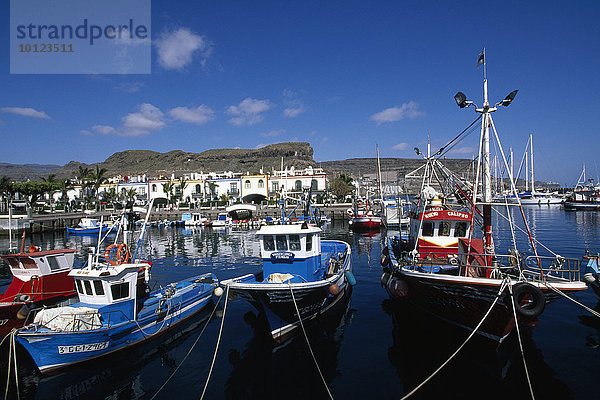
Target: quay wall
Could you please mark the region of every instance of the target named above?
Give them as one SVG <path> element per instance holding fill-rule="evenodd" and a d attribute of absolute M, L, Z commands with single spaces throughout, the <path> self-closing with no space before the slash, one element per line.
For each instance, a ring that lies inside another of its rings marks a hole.
<path fill-rule="evenodd" d="M 102 215 L 106 221 L 109 217 L 121 215 L 119 211 L 103 211 L 99 212 L 84 213 L 82 212 L 74 213 L 52 213 L 39 215 L 35 214 L 31 217 L 21 216 L 15 216 L 11 222 L 13 233 L 18 232 L 36 233 L 63 230 L 67 227 L 76 226 L 82 218 L 100 218 Z M 211 219 L 216 219 L 219 213 L 225 212 L 225 207 L 216 207 L 208 208 L 204 208 L 189 210 L 176 210 L 158 209 L 152 212 L 150 221 L 166 220 L 175 221 L 182 219 L 182 214 L 190 212 L 199 213 Z M 346 211 L 352 204 L 337 204 L 319 207 L 320 212 L 330 218 L 334 224 L 347 224 Z M 258 206 L 258 210 L 252 216 L 262 219 L 269 217 L 277 218 L 281 217 L 282 212 L 280 208 L 264 206 Z M 0 219 L 0 235 L 8 235 L 9 229 L 8 217 Z M 292 211 L 293 207 L 287 207 L 286 214 Z M 302 211 L 297 209 L 296 215 L 301 215 Z"/>

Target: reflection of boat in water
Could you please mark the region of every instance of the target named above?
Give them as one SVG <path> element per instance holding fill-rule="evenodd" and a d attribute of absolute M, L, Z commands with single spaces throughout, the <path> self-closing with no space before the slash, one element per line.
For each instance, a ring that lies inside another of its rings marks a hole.
<path fill-rule="evenodd" d="M 169 335 L 157 336 L 138 346 L 133 347 L 108 357 L 90 361 L 84 368 L 74 368 L 59 374 L 47 377 L 40 374 L 33 361 L 24 350 L 18 347 L 17 358 L 19 363 L 20 395 L 21 399 L 29 398 L 44 399 L 67 399 L 84 398 L 89 399 L 124 398 L 140 398 L 156 391 L 160 386 L 166 376 L 181 362 L 193 339 L 200 334 L 201 329 L 207 322 L 212 311 L 211 307 L 200 312 L 197 316 L 178 325 L 171 330 Z M 7 358 L 0 365 L 0 369 L 6 370 Z M 185 365 L 191 365 L 194 361 L 190 359 Z M 167 386 L 165 390 L 173 391 L 172 387 Z M 2 354 L 7 354 L 3 345 Z M 14 384 L 10 388 L 14 391 Z M 158 381 L 155 376 L 161 377 Z M 186 351 L 180 350 L 180 346 Z"/>
<path fill-rule="evenodd" d="M 229 360 L 233 368 L 225 387 L 225 399 L 278 399 L 283 397 L 287 399 L 314 399 L 329 398 L 307 347 L 307 343 L 301 332 L 288 338 L 285 342 L 277 344 L 264 335 L 264 331 L 258 327 L 254 327 L 255 335 L 247 344 L 243 352 L 232 350 L 229 354 Z M 337 369 L 338 363 L 338 354 L 346 327 L 351 324 L 355 311 L 350 308 L 350 296 L 346 296 L 344 301 L 337 303 L 327 315 L 320 317 L 305 325 L 311 346 L 324 378 L 329 387 L 339 373 Z M 250 316 L 251 312 L 244 317 L 252 326 L 256 316 Z"/>
<path fill-rule="evenodd" d="M 493 343 L 481 337 L 474 337 L 444 369 L 414 394 L 410 399 L 481 399 L 484 395 L 486 399 L 523 399 L 530 398 L 529 389 L 523 367 L 523 363 L 516 335 L 512 334 L 498 347 Z M 392 317 L 393 327 L 392 333 L 393 341 L 392 345 L 388 350 L 388 359 L 395 368 L 403 384 L 404 392 L 395 393 L 395 398 L 400 398 L 421 383 L 446 360 L 460 345 L 466 339 L 464 330 L 414 308 L 406 298 L 392 300 L 384 300 L 382 309 Z M 521 332 L 529 372 L 535 398 L 542 399 L 550 398 L 567 399 L 572 397 L 566 385 L 555 377 L 555 373 L 544 360 L 541 352 L 536 347 L 529 330 Z"/>

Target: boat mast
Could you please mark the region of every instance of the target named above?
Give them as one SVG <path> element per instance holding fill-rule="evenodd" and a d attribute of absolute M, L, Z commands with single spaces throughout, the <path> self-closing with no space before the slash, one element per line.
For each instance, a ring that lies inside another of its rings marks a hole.
<path fill-rule="evenodd" d="M 486 253 L 491 254 L 494 252 L 494 248 L 492 232 L 491 217 L 492 187 L 491 182 L 490 159 L 490 135 L 489 128 L 491 124 L 491 112 L 496 111 L 496 107 L 490 108 L 488 97 L 488 85 L 486 73 L 485 49 L 484 47 L 483 54 L 484 77 L 483 84 L 483 92 L 484 100 L 483 107 L 475 111 L 482 113 L 482 129 L 481 133 L 482 147 L 483 190 L 483 218 L 484 236 L 486 249 Z"/>
<path fill-rule="evenodd" d="M 378 144 L 376 144 L 377 156 L 378 177 L 379 191 L 379 196 L 382 203 L 383 205 L 383 198 L 382 183 L 381 168 L 380 164 L 379 151 Z"/>
<path fill-rule="evenodd" d="M 534 166 L 533 147 L 533 138 L 531 133 L 530 136 L 530 155 L 531 162 L 530 160 L 531 168 L 531 193 L 533 196 L 535 192 L 534 185 L 535 180 L 534 179 Z"/>

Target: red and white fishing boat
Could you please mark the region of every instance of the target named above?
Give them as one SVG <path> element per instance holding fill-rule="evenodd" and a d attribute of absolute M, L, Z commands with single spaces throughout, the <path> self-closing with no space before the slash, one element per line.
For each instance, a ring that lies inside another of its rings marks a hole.
<path fill-rule="evenodd" d="M 22 326 L 28 316 L 29 310 L 58 303 L 76 295 L 73 278 L 68 275 L 72 269 L 76 250 L 72 249 L 42 250 L 36 246 L 30 246 L 26 253 L 22 244 L 20 252 L 0 256 L 8 264 L 13 276 L 13 280 L 4 293 L 0 295 L 0 339 L 14 328 Z"/>
<path fill-rule="evenodd" d="M 545 249 L 542 255 L 539 245 L 533 238 L 520 203 L 515 204 L 521 211 L 523 229 L 527 234 L 533 254 L 526 256 L 518 251 L 514 233 L 511 247 L 505 255 L 496 252 L 492 222 L 492 184 L 490 162 L 490 129 L 508 171 L 508 167 L 491 114 L 501 105 L 508 106 L 516 94 L 516 90 L 492 107 L 488 102 L 487 81 L 484 75 L 484 102 L 481 108 L 475 107 L 480 116 L 471 126 L 481 119 L 480 152 L 474 182 L 462 195 L 470 210 L 458 211 L 447 208 L 439 197 L 425 194 L 431 190 L 425 190 L 420 199 L 419 209 L 412 215 L 411 230 L 408 240 L 398 238 L 391 241 L 393 252 L 385 248 L 381 261 L 384 271 L 381 281 L 391 297 L 406 297 L 417 306 L 447 321 L 496 340 L 501 340 L 509 334 L 517 324 L 527 326 L 534 325 L 547 304 L 563 296 L 587 289 L 586 284 L 580 281 L 580 260 L 565 258 Z M 461 109 L 474 105 L 460 91 L 454 98 Z M 443 149 L 426 159 L 428 164 L 432 164 L 445 155 Z M 477 220 L 483 228 L 480 237 L 475 237 L 474 225 Z M 519 198 L 511 175 L 513 193 Z M 510 212 L 505 216 L 513 224 Z M 502 204 L 502 208 L 506 210 L 508 204 Z M 453 142 L 468 130 L 464 130 Z M 467 199 L 465 193 L 472 190 Z"/>
<path fill-rule="evenodd" d="M 368 202 L 364 203 L 358 203 L 354 205 L 354 207 L 347 210 L 347 214 L 349 222 L 349 228 L 355 231 L 367 231 L 381 228 L 382 222 L 382 218 L 371 209 Z"/>

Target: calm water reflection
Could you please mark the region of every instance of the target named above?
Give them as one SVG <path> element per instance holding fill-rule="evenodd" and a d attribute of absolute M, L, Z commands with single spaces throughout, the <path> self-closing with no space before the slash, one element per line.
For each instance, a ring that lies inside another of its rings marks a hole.
<path fill-rule="evenodd" d="M 358 282 L 349 301 L 309 328 L 311 344 L 334 398 L 362 398 L 399 399 L 438 367 L 464 340 L 466 332 L 452 328 L 403 304 L 391 304 L 379 283 L 380 273 L 379 258 L 385 233 L 349 234 L 344 227 L 327 228 L 325 236 L 348 241 L 352 245 L 354 274 Z M 206 312 L 177 331 L 129 351 L 47 378 L 39 376 L 25 352 L 19 352 L 22 398 L 31 399 L 127 399 L 150 398 L 166 380 L 197 340 L 196 345 L 183 365 L 158 398 L 198 398 L 204 385 L 218 334 L 220 318 L 209 320 Z M 296 336 L 282 346 L 275 347 L 244 321 L 253 308 L 240 299 L 228 303 L 221 345 L 206 398 L 217 399 L 328 398 L 303 336 Z M 600 366 L 600 323 L 571 302 L 561 301 L 548 307 L 535 328 L 526 335 L 526 355 L 537 398 L 598 399 L 596 379 Z M 260 269 L 258 242 L 254 233 L 217 230 L 153 228 L 142 254 L 153 261 L 152 284 L 163 285 L 196 274 L 211 272 L 225 279 Z M 519 355 L 514 344 L 508 343 L 499 352 L 487 342 L 478 340 L 467 346 L 465 351 L 415 397 L 474 398 L 529 398 Z M 533 207 L 526 210 L 533 236 L 563 256 L 580 258 L 586 248 L 600 250 L 600 213 L 566 212 L 558 207 Z M 96 237 L 67 236 L 56 233 L 33 236 L 33 240 L 48 249 L 68 245 L 78 249 L 77 263 L 81 266 L 89 247 L 96 244 Z M 498 217 L 496 246 L 502 251 L 510 246 L 510 231 L 506 222 Z M 598 303 L 590 290 L 578 295 L 578 300 L 593 308 Z M 0 284 L 5 285 L 12 279 L 3 263 L 0 267 Z M 8 249 L 8 240 L 0 239 L 0 249 Z M 518 242 L 527 245 L 527 240 L 520 233 Z M 520 219 L 520 212 L 512 209 L 513 216 Z M 197 338 L 206 322 L 207 327 L 202 336 Z M 6 371 L 5 355 L 0 370 Z"/>

